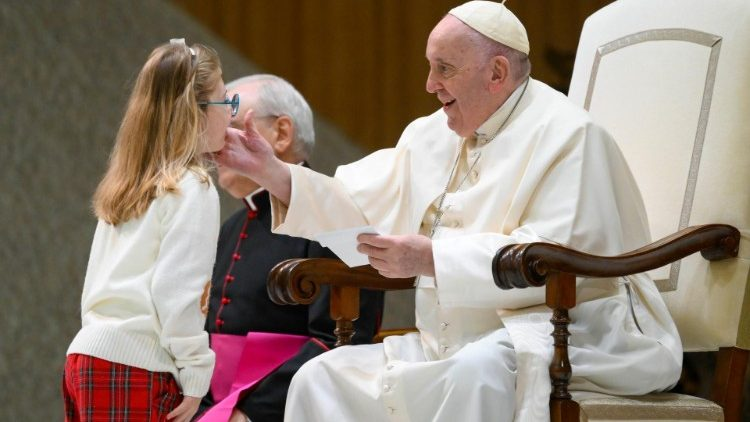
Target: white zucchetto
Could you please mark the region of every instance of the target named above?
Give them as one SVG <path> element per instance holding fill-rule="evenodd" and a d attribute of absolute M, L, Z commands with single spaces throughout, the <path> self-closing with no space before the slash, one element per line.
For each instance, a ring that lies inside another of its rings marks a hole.
<path fill-rule="evenodd" d="M 505 7 L 503 3 L 498 3 L 491 1 L 482 1 L 476 0 L 465 3 L 450 10 L 449 14 L 457 18 L 470 27 L 489 38 L 528 55 L 530 49 L 525 27 L 511 11 Z"/>

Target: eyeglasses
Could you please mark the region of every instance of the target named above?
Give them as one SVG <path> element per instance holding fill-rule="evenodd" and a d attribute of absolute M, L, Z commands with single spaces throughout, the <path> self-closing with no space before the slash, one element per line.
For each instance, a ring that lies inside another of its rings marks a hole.
<path fill-rule="evenodd" d="M 236 116 L 239 108 L 240 100 L 239 94 L 234 94 L 231 99 L 227 98 L 222 101 L 210 101 L 198 102 L 198 105 L 231 105 L 231 115 L 232 117 Z"/>

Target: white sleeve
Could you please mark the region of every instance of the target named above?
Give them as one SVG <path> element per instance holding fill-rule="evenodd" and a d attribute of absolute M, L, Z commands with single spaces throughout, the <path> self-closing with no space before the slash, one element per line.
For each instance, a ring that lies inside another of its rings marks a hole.
<path fill-rule="evenodd" d="M 276 199 L 272 197 L 273 232 L 308 238 L 310 239 L 318 233 L 367 225 L 373 225 L 382 233 L 390 233 L 396 225 L 409 219 L 404 214 L 408 209 L 408 193 L 404 163 L 408 161 L 408 151 L 404 148 L 392 148 L 377 151 L 358 161 L 338 168 L 335 177 L 329 177 L 300 166 L 289 165 L 292 183 L 289 207 L 285 207 Z"/>
<path fill-rule="evenodd" d="M 496 287 L 492 275 L 492 261 L 498 249 L 509 244 L 536 242 L 553 242 L 593 254 L 612 255 L 624 252 L 626 248 L 641 246 L 648 241 L 648 228 L 638 189 L 618 149 L 609 135 L 595 126 L 588 126 L 560 154 L 551 167 L 534 170 L 544 175 L 535 187 L 528 186 L 531 194 L 518 226 L 508 234 L 490 233 L 471 234 L 432 241 L 439 301 L 446 306 L 488 307 L 500 309 L 514 309 L 544 303 L 544 288 L 502 290 Z"/>
<path fill-rule="evenodd" d="M 361 226 L 368 224 L 365 217 L 339 180 L 298 165 L 289 165 L 292 185 L 289 208 L 271 195 L 272 217 L 272 228 L 275 233 L 285 234 L 312 239 L 316 234 L 337 229 Z"/>
<path fill-rule="evenodd" d="M 198 181 L 192 174 L 182 180 L 179 194 L 168 194 L 161 198 L 163 210 L 161 225 L 163 233 L 153 277 L 151 292 L 161 329 L 160 340 L 162 346 L 170 352 L 179 371 L 178 381 L 185 396 L 202 397 L 208 391 L 214 363 L 214 354 L 208 344 L 208 336 L 204 329 L 205 317 L 201 311 L 200 300 L 204 287 L 210 280 L 214 260 L 219 227 L 219 214 L 218 197 L 214 187 Z"/>

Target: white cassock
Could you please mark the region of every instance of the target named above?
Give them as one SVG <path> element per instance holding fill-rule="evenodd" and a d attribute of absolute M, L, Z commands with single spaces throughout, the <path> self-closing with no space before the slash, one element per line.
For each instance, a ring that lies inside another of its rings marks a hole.
<path fill-rule="evenodd" d="M 395 148 L 378 151 L 354 163 L 339 167 L 333 179 L 299 166 L 291 166 L 292 191 L 289 209 L 274 200 L 274 231 L 309 238 L 321 232 L 370 224 L 385 234 L 429 234 L 437 207 L 454 164 L 458 164 L 442 204 L 445 211 L 432 239 L 436 278 L 420 277 L 416 293 L 416 319 L 419 333 L 389 337 L 380 345 L 348 346 L 331 351 L 305 364 L 292 381 L 285 412 L 287 421 L 421 421 L 548 420 L 550 385 L 548 367 L 552 355 L 551 312 L 543 303 L 544 288 L 501 290 L 492 282 L 491 263 L 496 251 L 505 244 L 542 241 L 557 243 L 595 254 L 614 255 L 643 246 L 650 241 L 646 217 L 638 189 L 617 146 L 610 136 L 567 98 L 539 81 L 530 80 L 524 93 L 522 84 L 505 104 L 465 142 L 449 128 L 442 110 L 409 124 Z M 621 394 L 640 394 L 670 388 L 679 378 L 683 352 L 677 331 L 655 285 L 645 274 L 622 279 L 578 279 L 578 305 L 571 313 L 570 357 L 573 373 L 571 389 Z"/>

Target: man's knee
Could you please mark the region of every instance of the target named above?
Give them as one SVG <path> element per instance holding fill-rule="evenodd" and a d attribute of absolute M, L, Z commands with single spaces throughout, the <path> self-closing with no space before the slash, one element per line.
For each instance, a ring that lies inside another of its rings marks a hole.
<path fill-rule="evenodd" d="M 296 372 L 292 378 L 290 388 L 298 388 L 302 387 L 313 380 L 320 379 L 322 366 L 319 362 L 321 355 L 304 363 Z"/>
<path fill-rule="evenodd" d="M 464 347 L 466 348 L 449 359 L 452 361 L 449 371 L 448 378 L 455 387 L 463 389 L 471 388 L 475 386 L 483 385 L 491 390 L 512 390 L 515 384 L 516 370 L 515 352 L 512 347 L 496 343 L 473 343 Z M 465 388 L 460 387 L 463 383 Z"/>
<path fill-rule="evenodd" d="M 483 359 L 473 356 L 469 358 L 463 357 L 455 360 L 450 370 L 450 374 L 452 378 L 470 382 L 483 379 L 487 377 L 515 378 L 515 362 L 511 360 L 506 356 L 494 359 Z"/>
<path fill-rule="evenodd" d="M 318 385 L 322 379 L 327 379 L 332 372 L 337 372 L 334 367 L 342 352 L 343 348 L 337 348 L 323 353 L 304 363 L 296 372 L 292 379 L 292 385 L 299 387 L 312 382 Z"/>

